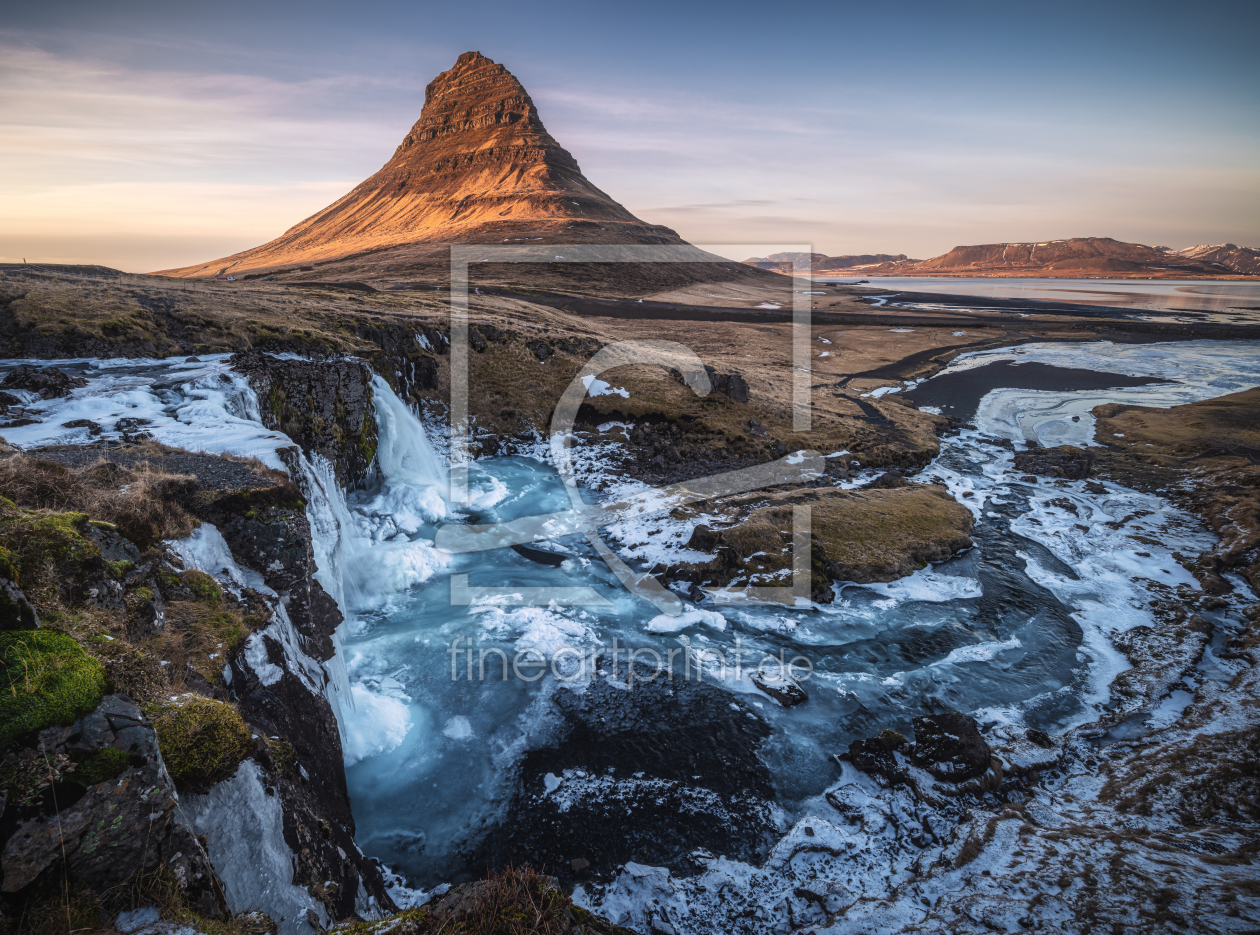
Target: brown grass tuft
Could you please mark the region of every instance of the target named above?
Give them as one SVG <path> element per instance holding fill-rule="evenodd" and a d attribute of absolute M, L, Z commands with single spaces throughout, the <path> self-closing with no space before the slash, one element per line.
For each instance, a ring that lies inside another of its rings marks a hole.
<path fill-rule="evenodd" d="M 21 454 L 0 461 L 0 494 L 25 507 L 63 511 L 74 510 L 86 513 L 94 519 L 112 523 L 143 551 L 161 540 L 188 536 L 196 523 L 179 502 L 197 490 L 196 477 L 153 470 L 145 463 L 131 469 L 103 460 L 84 468 L 73 470 L 57 463 Z"/>
<path fill-rule="evenodd" d="M 554 880 L 527 867 L 518 870 L 510 867 L 500 872 L 491 872 L 486 880 L 457 886 L 440 899 L 418 909 L 410 909 L 384 920 L 337 926 L 331 931 L 337 935 L 489 935 L 576 935 L 580 933 L 608 933 L 612 935 L 632 935 L 629 930 L 611 925 L 577 906 L 556 887 Z"/>

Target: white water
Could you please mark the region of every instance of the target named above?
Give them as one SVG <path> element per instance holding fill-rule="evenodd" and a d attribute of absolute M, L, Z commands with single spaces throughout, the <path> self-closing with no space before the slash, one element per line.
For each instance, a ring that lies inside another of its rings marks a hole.
<path fill-rule="evenodd" d="M 1138 579 L 1157 574 L 1162 585 L 1198 587 L 1171 555 L 1207 549 L 1213 540 L 1195 521 L 1157 498 L 1109 485 L 1107 494 L 1090 494 L 1081 482 L 1023 484 L 1013 477 L 1011 452 L 982 439 L 1011 433 L 986 415 L 978 429 L 947 440 L 940 458 L 922 473 L 944 482 L 978 517 L 976 550 L 888 585 L 836 585 L 841 595 L 833 605 L 789 611 L 765 606 L 690 608 L 679 618 L 663 618 L 619 589 L 605 567 L 578 538 L 559 542 L 576 556 L 558 569 L 536 565 L 508 550 L 457 557 L 423 589 L 398 595 L 386 610 L 363 613 L 346 642 L 349 672 L 374 706 L 361 727 L 372 755 L 349 765 L 348 776 L 362 847 L 426 887 L 459 873 L 457 852 L 497 820 L 523 750 L 545 744 L 555 728 L 551 699 L 557 691 L 581 690 L 589 673 L 544 672 L 538 682 L 501 681 L 499 656 L 489 656 L 487 677 L 447 650 L 458 637 L 490 652 L 535 649 L 550 659 L 561 648 L 609 647 L 612 641 L 665 653 L 684 645 L 728 650 L 738 643 L 753 655 L 800 652 L 815 663 L 808 704 L 785 712 L 760 694 L 745 676 L 711 670 L 705 675 L 756 704 L 775 729 L 762 754 L 775 772 L 779 801 L 792 816 L 815 800 L 835 770 L 825 759 L 852 740 L 891 725 L 905 730 L 927 699 L 973 713 L 984 722 L 1062 730 L 1097 717 L 1112 680 L 1127 664 L 1111 646 L 1110 635 L 1150 621 L 1147 586 Z M 1027 359 L 1129 373 L 1150 373 L 1184 383 L 1090 394 L 1092 398 L 1169 406 L 1255 385 L 1256 357 L 1249 345 L 1192 342 L 1132 347 L 1042 345 L 1019 349 Z M 564 507 L 563 490 L 539 445 L 535 458 L 503 458 L 479 463 L 508 493 L 477 521 L 503 521 Z M 698 556 L 681 548 L 702 516 L 681 520 L 650 512 L 606 529 L 618 555 L 638 567 Z M 607 598 L 607 608 L 513 607 L 501 597 L 463 606 L 450 604 L 441 577 L 448 572 L 503 591 L 586 585 Z M 610 475 L 618 442 L 600 440 L 574 451 L 581 483 L 618 499 L 643 490 L 643 485 Z M 1002 610 L 1003 591 L 1012 585 L 989 566 L 987 537 L 1010 550 L 1002 560 L 1031 601 L 1027 609 Z M 1015 413 L 1045 405 L 1038 393 L 998 389 L 983 401 L 1004 400 L 998 411 Z M 1142 509 L 1152 514 L 1115 530 L 1105 525 Z M 1078 505 L 1079 517 L 1047 503 L 1061 497 Z M 1039 419 L 1030 428 L 1048 435 L 1053 419 Z"/>
<path fill-rule="evenodd" d="M 511 653 L 532 648 L 551 658 L 564 646 L 587 650 L 612 641 L 667 650 L 681 645 L 729 648 L 736 640 L 755 653 L 802 653 L 816 662 L 807 705 L 785 712 L 756 691 L 746 677 L 705 673 L 756 706 L 775 730 L 762 751 L 790 821 L 822 806 L 817 795 L 835 779 L 827 755 L 884 726 L 904 727 L 929 696 L 987 722 L 1062 729 L 1095 717 L 1124 661 L 1108 641 L 1113 633 L 1150 621 L 1144 576 L 1197 587 L 1170 555 L 1175 549 L 1192 555 L 1212 542 L 1201 526 L 1157 498 L 1109 485 L 1107 494 L 1089 494 L 1081 483 L 1027 485 L 1012 480 L 1010 452 L 982 441 L 984 434 L 1053 436 L 1053 417 L 1020 423 L 1019 414 L 1047 406 L 1034 392 L 997 389 L 982 401 L 978 430 L 953 437 L 924 474 L 944 481 L 978 518 L 976 550 L 895 583 L 865 587 L 838 583 L 836 603 L 812 609 L 696 608 L 662 622 L 653 609 L 629 596 L 581 541 L 565 541 L 576 557 L 557 569 L 536 565 L 509 551 L 451 557 L 432 548 L 433 524 L 447 515 L 444 466 L 419 421 L 385 387 L 377 386 L 376 405 L 381 438 L 379 489 L 347 499 L 320 458 L 301 461 L 321 582 L 345 610 L 344 649 L 326 665 L 340 722 L 361 847 L 428 887 L 460 871 L 451 847 L 471 841 L 498 815 L 515 762 L 554 731 L 550 700 L 558 691 L 579 690 L 592 675 L 554 668 L 535 682 L 500 681 L 494 656 L 488 680 L 451 679 L 450 641 L 460 635 Z M 255 454 L 272 464 L 287 439 L 260 426 L 252 393 L 218 360 L 199 367 L 144 360 L 85 368 L 94 385 L 46 405 L 46 423 L 3 433 L 26 445 L 70 440 L 57 421 L 144 413 L 159 440 L 198 450 Z M 1139 387 L 1091 394 L 1091 398 L 1167 406 L 1253 386 L 1255 353 L 1249 345 L 1193 342 L 1179 347 L 1032 346 L 1019 349 L 1025 358 L 1080 367 L 1084 352 L 1091 368 L 1179 379 L 1181 388 Z M 568 497 L 539 456 L 483 461 L 473 479 L 487 522 L 565 508 Z M 443 576 L 458 573 L 499 588 L 591 586 L 608 597 L 608 610 L 511 606 L 500 600 L 453 606 Z M 611 529 L 623 560 L 646 564 L 679 556 L 694 522 L 647 514 Z M 1008 567 L 1042 603 L 1026 611 L 994 611 L 984 597 L 994 586 L 987 537 L 996 545 L 1018 543 Z M 614 441 L 575 451 L 581 481 L 618 497 L 641 485 L 608 476 Z M 633 918 L 635 885 L 606 893 L 608 910 Z M 651 878 L 674 889 L 666 870 L 626 867 L 627 879 Z M 1152 514 L 1115 531 L 1102 524 L 1145 509 Z M 730 878 L 748 883 L 753 869 L 727 861 Z M 1058 497 L 1078 505 L 1076 515 L 1047 503 Z M 210 541 L 189 551 L 221 560 Z M 954 366 L 980 365 L 974 354 Z"/>
<path fill-rule="evenodd" d="M 411 539 L 422 525 L 446 517 L 444 463 L 429 443 L 423 426 L 379 376 L 372 385 L 379 433 L 377 485 L 371 493 L 347 496 L 335 479 L 331 466 L 317 455 L 299 457 L 300 477 L 294 478 L 306 497 L 319 581 L 348 618 L 333 638 L 336 646 L 360 609 L 386 606 L 392 596 L 416 586 L 446 567 L 446 558 L 427 541 Z M 276 450 L 294 445 L 287 435 L 263 426 L 256 396 L 245 378 L 233 370 L 225 353 L 190 363 L 179 360 L 135 359 L 37 361 L 0 360 L 0 373 L 24 364 L 51 365 L 89 381 L 65 398 L 44 401 L 28 391 L 14 391 L 41 422 L 0 430 L 8 442 L 26 448 L 118 438 L 118 419 L 148 420 L 138 428 L 165 444 L 193 451 L 256 457 L 271 468 L 288 471 Z M 303 654 L 281 604 L 272 635 L 287 649 L 291 670 L 330 701 L 348 747 L 360 748 L 356 738 L 347 734 L 345 711 L 354 709 L 356 693 L 352 692 L 341 651 L 323 664 L 329 683 L 317 675 L 320 664 Z M 259 574 L 236 563 L 216 529 L 204 527 L 173 548 L 192 566 L 213 574 L 234 591 L 245 585 L 269 593 Z M 279 670 L 260 652 L 253 653 L 265 684 L 279 678 Z M 95 421 L 105 429 L 100 436 L 90 436 L 87 428 L 65 428 L 63 423 L 80 419 Z M 478 497 L 493 502 L 495 490 L 479 489 Z"/>

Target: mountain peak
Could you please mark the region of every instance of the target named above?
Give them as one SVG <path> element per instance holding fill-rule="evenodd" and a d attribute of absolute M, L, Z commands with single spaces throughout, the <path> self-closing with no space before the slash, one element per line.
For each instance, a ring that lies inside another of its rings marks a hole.
<path fill-rule="evenodd" d="M 427 85 L 422 112 L 387 164 L 333 204 L 289 229 L 274 241 L 236 255 L 166 273 L 185 276 L 213 275 L 228 271 L 238 274 L 284 265 L 312 263 L 409 244 L 498 241 L 545 235 L 550 242 L 589 241 L 594 232 L 606 243 L 683 243 L 671 229 L 644 223 L 585 178 L 574 157 L 548 133 L 529 94 L 509 70 L 476 51 L 468 51 Z"/>

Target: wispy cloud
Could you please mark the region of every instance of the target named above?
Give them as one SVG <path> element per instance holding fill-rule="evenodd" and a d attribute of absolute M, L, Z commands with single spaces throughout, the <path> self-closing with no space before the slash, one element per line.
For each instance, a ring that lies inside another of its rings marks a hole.
<path fill-rule="evenodd" d="M 0 252 L 35 253 L 23 243 L 65 243 L 82 252 L 86 237 L 98 237 L 100 253 L 131 269 L 153 268 L 154 237 L 186 242 L 186 262 L 200 260 L 206 244 L 229 241 L 247 246 L 271 238 L 341 195 L 386 160 L 410 122 L 372 108 L 344 106 L 349 97 L 373 98 L 372 79 L 350 76 L 288 82 L 250 74 L 197 74 L 145 71 L 91 59 L 58 55 L 10 35 L 0 36 L 0 236 Z M 137 247 L 141 254 L 118 249 L 124 242 Z"/>
<path fill-rule="evenodd" d="M 772 101 L 680 88 L 675 92 L 611 81 L 571 89 L 561 73 L 530 89 L 552 134 L 574 153 L 591 180 L 644 219 L 669 225 L 696 242 L 811 243 L 827 254 L 880 251 L 930 256 L 960 243 L 1096 234 L 1181 246 L 1197 240 L 1260 242 L 1260 185 L 1249 124 L 1222 124 L 1212 133 L 1170 133 L 1165 126 L 1116 112 L 1102 122 L 1084 106 L 1052 113 L 970 100 L 945 109 L 899 91 L 864 88 L 860 94 L 815 94 L 806 86 Z M 202 44 L 194 51 L 210 67 L 157 70 L 128 63 L 178 54 L 174 46 L 152 51 L 118 38 L 103 45 L 62 43 L 58 51 L 37 36 L 0 32 L 0 254 L 98 258 L 134 270 L 192 263 L 267 240 L 335 199 L 384 163 L 419 112 L 423 85 L 435 73 L 356 73 L 353 69 L 263 68 L 247 54 Z"/>
<path fill-rule="evenodd" d="M 146 177 L 154 170 L 169 173 L 194 169 L 219 175 L 247 165 L 285 175 L 319 173 L 330 160 L 361 161 L 364 143 L 380 143 L 399 134 L 402 128 L 385 124 L 378 113 L 363 117 L 348 109 L 327 110 L 326 103 L 331 94 L 353 88 L 370 97 L 364 78 L 342 78 L 287 82 L 251 75 L 192 75 L 174 72 L 146 72 L 83 59 L 70 59 L 10 39 L 0 41 L 0 159 L 7 170 L 19 169 L 27 180 L 65 183 L 70 180 L 58 169 L 68 162 L 76 165 L 74 178 L 92 182 L 107 178 Z"/>

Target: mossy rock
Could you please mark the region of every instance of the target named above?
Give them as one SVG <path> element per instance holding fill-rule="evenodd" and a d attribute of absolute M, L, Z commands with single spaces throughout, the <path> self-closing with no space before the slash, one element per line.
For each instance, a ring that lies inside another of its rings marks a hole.
<path fill-rule="evenodd" d="M 116 777 L 128 768 L 143 766 L 145 762 L 144 757 L 113 747 L 108 747 L 96 753 L 80 764 L 71 777 L 71 781 L 83 787 L 97 784 Z"/>
<path fill-rule="evenodd" d="M 204 572 L 196 570 L 190 570 L 183 573 L 180 577 L 184 586 L 190 590 L 198 601 L 214 605 L 220 604 L 223 596 L 222 589 L 213 577 Z"/>
<path fill-rule="evenodd" d="M 264 516 L 267 510 L 273 507 L 292 512 L 301 512 L 305 510 L 306 505 L 297 488 L 291 482 L 267 487 L 236 491 L 216 501 L 216 507 L 226 512 L 233 513 L 249 519 L 258 519 Z"/>
<path fill-rule="evenodd" d="M 169 772 L 178 786 L 185 787 L 207 785 L 230 776 L 251 751 L 251 731 L 232 705 L 189 693 L 148 711 L 158 734 L 159 746 Z"/>
<path fill-rule="evenodd" d="M 117 580 L 122 581 L 136 566 L 135 562 L 125 559 L 114 561 L 106 561 L 105 564 L 111 576 Z"/>
<path fill-rule="evenodd" d="M 3 667 L 4 679 L 0 686 L 0 751 L 21 736 L 57 724 L 68 725 L 97 707 L 106 691 L 108 681 L 104 668 L 86 653 L 73 637 L 60 631 L 48 629 L 0 632 L 0 663 Z"/>
<path fill-rule="evenodd" d="M 6 578 L 15 582 L 19 582 L 19 568 L 16 557 L 10 549 L 0 546 L 0 577 Z"/>
<path fill-rule="evenodd" d="M 86 514 L 74 512 L 48 514 L 26 513 L 0 521 L 0 544 L 11 553 L 10 562 L 17 574 L 16 580 L 25 587 L 39 583 L 44 576 L 46 567 L 51 563 L 62 578 L 73 578 L 104 569 L 99 548 L 83 535 L 88 521 Z"/>

